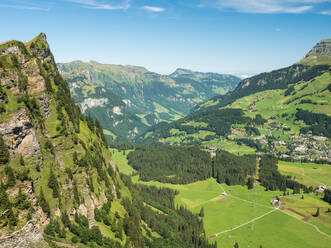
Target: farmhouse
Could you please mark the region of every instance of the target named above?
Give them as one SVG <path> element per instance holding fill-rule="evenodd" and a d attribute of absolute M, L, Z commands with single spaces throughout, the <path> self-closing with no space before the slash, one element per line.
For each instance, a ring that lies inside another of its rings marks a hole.
<path fill-rule="evenodd" d="M 271 204 L 275 206 L 279 206 L 280 205 L 280 201 L 276 199 L 273 199 L 271 202 Z"/>
<path fill-rule="evenodd" d="M 324 192 L 326 190 L 326 186 L 322 185 L 318 186 L 318 187 L 317 191 L 320 192 Z"/>

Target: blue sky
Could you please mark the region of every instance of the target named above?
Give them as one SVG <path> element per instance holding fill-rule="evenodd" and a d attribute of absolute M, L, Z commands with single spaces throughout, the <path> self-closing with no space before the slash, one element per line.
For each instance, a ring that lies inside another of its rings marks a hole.
<path fill-rule="evenodd" d="M 57 62 L 68 62 L 74 60 L 95 60 L 103 63 L 140 65 L 158 73 L 170 73 L 179 67 L 202 71 L 209 71 L 242 75 L 250 75 L 291 65 L 303 57 L 315 43 L 324 38 L 331 38 L 331 0 L 0 0 L 0 20 L 1 24 L 0 42 L 12 39 L 28 41 L 41 32 L 45 32 Z"/>

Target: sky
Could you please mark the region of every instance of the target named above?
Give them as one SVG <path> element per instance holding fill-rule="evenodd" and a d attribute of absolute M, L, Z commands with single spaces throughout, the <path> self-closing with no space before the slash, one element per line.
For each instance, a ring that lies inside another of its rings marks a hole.
<path fill-rule="evenodd" d="M 136 65 L 143 66 L 152 71 L 165 74 L 171 73 L 177 68 L 184 68 L 206 72 L 230 73 L 244 77 L 288 66 L 298 61 L 321 39 L 331 38 L 331 0 L 0 0 L 0 43 L 11 39 L 27 41 L 42 32 L 46 33 L 49 44 L 57 62 L 69 62 L 74 60 L 91 61 L 112 64 Z"/>

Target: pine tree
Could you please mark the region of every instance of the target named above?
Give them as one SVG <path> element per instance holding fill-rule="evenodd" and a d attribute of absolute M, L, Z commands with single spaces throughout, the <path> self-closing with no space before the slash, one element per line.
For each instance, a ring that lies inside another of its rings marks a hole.
<path fill-rule="evenodd" d="M 0 209 L 4 210 L 4 211 L 10 208 L 11 206 L 11 204 L 8 197 L 8 194 L 6 192 L 5 187 L 1 182 L 0 189 Z"/>
<path fill-rule="evenodd" d="M 253 177 L 249 177 L 247 183 L 248 189 L 252 189 L 254 186 L 254 178 Z"/>
<path fill-rule="evenodd" d="M 317 210 L 315 214 L 312 216 L 317 217 L 319 216 L 319 210 L 321 209 L 317 208 Z"/>
<path fill-rule="evenodd" d="M 17 215 L 13 212 L 12 208 L 10 208 L 8 214 L 8 222 L 10 227 L 16 226 L 18 222 Z"/>
<path fill-rule="evenodd" d="M 7 185 L 10 187 L 15 185 L 16 184 L 16 180 L 13 169 L 11 167 L 8 166 L 5 168 L 5 172 L 7 176 Z"/>
<path fill-rule="evenodd" d="M 201 208 L 199 215 L 199 216 L 203 218 L 204 216 L 204 208 Z"/>
<path fill-rule="evenodd" d="M 22 154 L 20 157 L 20 165 L 22 166 L 26 165 L 25 164 Z"/>
<path fill-rule="evenodd" d="M 48 182 L 48 187 L 52 189 L 53 191 L 53 196 L 54 198 L 58 198 L 59 196 L 59 185 L 56 177 L 52 169 L 51 168 L 50 175 Z"/>
<path fill-rule="evenodd" d="M 78 154 L 76 150 L 73 154 L 73 160 L 74 164 L 77 164 L 78 160 Z"/>
<path fill-rule="evenodd" d="M 54 224 L 54 223 L 53 219 L 51 219 L 48 225 L 45 227 L 44 232 L 45 234 L 55 237 Z"/>
<path fill-rule="evenodd" d="M 40 194 L 38 200 L 39 204 L 45 214 L 46 213 L 49 217 L 50 215 L 50 207 L 48 203 L 45 198 L 42 188 L 40 190 Z"/>
<path fill-rule="evenodd" d="M 239 248 L 239 244 L 236 242 L 234 246 L 234 248 Z"/>
<path fill-rule="evenodd" d="M 9 162 L 9 153 L 8 148 L 5 143 L 3 139 L 3 137 L 0 133 L 0 164 L 5 164 Z"/>
<path fill-rule="evenodd" d="M 95 125 L 93 119 L 90 114 L 86 117 L 87 124 L 89 129 L 93 132 L 95 131 Z"/>
<path fill-rule="evenodd" d="M 77 204 L 79 205 L 80 204 L 80 200 L 77 186 L 76 181 L 74 181 L 73 184 L 73 188 L 74 198 Z"/>
<path fill-rule="evenodd" d="M 61 215 L 61 220 L 64 226 L 69 228 L 70 226 L 70 220 L 68 215 L 67 212 L 63 212 Z"/>

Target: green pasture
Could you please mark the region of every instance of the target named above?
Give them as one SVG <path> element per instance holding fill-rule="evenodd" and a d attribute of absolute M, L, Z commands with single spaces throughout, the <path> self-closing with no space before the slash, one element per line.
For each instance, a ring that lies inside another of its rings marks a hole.
<path fill-rule="evenodd" d="M 239 247 L 261 247 L 276 248 L 280 247 L 293 248 L 303 248 L 314 247 L 325 248 L 330 247 L 331 239 L 317 232 L 314 227 L 288 215 L 278 210 L 277 210 L 256 221 L 230 232 L 219 235 L 217 238 L 211 240 L 216 240 L 219 247 L 233 247 L 235 241 L 239 243 Z"/>
<path fill-rule="evenodd" d="M 323 185 L 331 185 L 331 165 L 325 164 L 305 163 L 295 162 L 291 162 L 279 161 L 278 166 L 280 172 L 285 175 L 289 175 L 299 182 L 306 185 L 316 186 Z"/>
<path fill-rule="evenodd" d="M 223 232 L 216 237 L 209 240 L 212 242 L 216 241 L 219 247 L 227 247 L 232 248 L 237 241 L 240 247 L 268 247 L 273 248 L 284 247 L 288 248 L 307 247 L 314 247 L 318 248 L 331 247 L 331 214 L 326 212 L 328 204 L 322 201 L 319 196 L 312 194 L 306 194 L 303 200 L 300 195 L 293 195 L 282 197 L 281 201 L 285 203 L 284 207 L 290 207 L 303 214 L 306 215 L 316 212 L 316 206 L 321 208 L 320 216 L 317 218 L 311 217 L 308 222 L 302 221 L 300 216 L 288 210 L 283 211 L 276 209 L 271 205 L 270 201 L 278 195 L 282 195 L 281 191 L 267 191 L 261 186 L 257 185 L 249 191 L 246 186 L 219 184 L 212 178 L 206 180 L 184 185 L 179 185 L 163 183 L 153 181 L 149 182 L 145 182 L 139 181 L 139 176 L 135 175 L 132 180 L 147 185 L 153 185 L 159 187 L 166 187 L 174 189 L 179 192 L 175 199 L 175 204 L 184 206 L 195 213 L 199 213 L 201 208 L 204 208 L 205 215 L 203 219 L 207 237 Z M 113 152 L 113 158 L 120 171 L 126 174 L 131 174 L 123 152 Z M 227 194 L 226 199 L 222 201 L 218 200 L 226 198 L 221 194 L 225 191 Z M 317 229 L 327 234 L 321 234 Z"/>
<path fill-rule="evenodd" d="M 116 149 L 110 149 L 110 151 L 112 154 L 112 158 L 122 174 L 130 175 L 135 172 L 136 172 L 132 167 L 128 165 L 128 161 L 126 157 L 126 155 L 132 150 L 126 150 L 123 154 L 123 151 L 119 151 Z"/>
<path fill-rule="evenodd" d="M 331 236 L 331 213 L 327 211 L 331 208 L 329 203 L 322 201 L 320 195 L 310 194 L 305 194 L 303 200 L 300 195 L 293 195 L 281 197 L 281 202 L 285 203 L 284 207 L 293 209 L 298 212 L 308 217 L 310 217 L 309 222 L 316 224 L 320 227 L 320 229 L 327 233 Z M 320 209 L 318 218 L 314 216 L 318 208 Z"/>
<path fill-rule="evenodd" d="M 224 150 L 237 155 L 252 154 L 256 153 L 254 152 L 256 151 L 252 148 L 243 144 L 241 145 L 239 145 L 234 141 L 223 139 L 225 140 L 219 139 L 213 139 L 213 140 L 201 142 L 205 145 L 208 146 L 212 146 L 219 147 Z"/>

